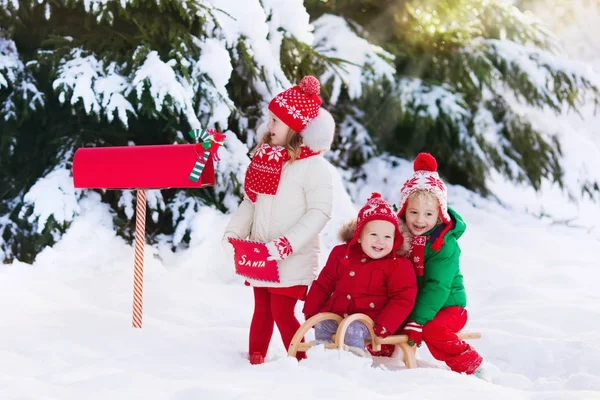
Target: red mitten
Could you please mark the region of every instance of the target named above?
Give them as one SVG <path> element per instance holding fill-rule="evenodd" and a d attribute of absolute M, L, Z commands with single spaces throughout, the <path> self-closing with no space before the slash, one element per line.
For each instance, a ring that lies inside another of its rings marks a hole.
<path fill-rule="evenodd" d="M 286 237 L 281 237 L 271 242 L 265 243 L 270 255 L 267 259 L 268 261 L 277 260 L 282 260 L 288 257 L 293 252 L 291 244 Z"/>
<path fill-rule="evenodd" d="M 373 328 L 375 335 L 383 338 L 390 336 L 391 332 L 389 331 L 383 326 L 376 323 Z"/>
<path fill-rule="evenodd" d="M 403 334 L 407 335 L 409 339 L 407 343 L 411 346 L 415 345 L 420 346 L 422 341 L 422 330 L 423 326 L 411 320 L 404 328 L 402 332 Z"/>

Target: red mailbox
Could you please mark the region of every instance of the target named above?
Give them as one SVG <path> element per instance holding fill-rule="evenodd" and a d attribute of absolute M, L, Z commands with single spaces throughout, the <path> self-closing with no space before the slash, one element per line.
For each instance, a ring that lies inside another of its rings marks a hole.
<path fill-rule="evenodd" d="M 81 148 L 76 151 L 73 162 L 73 179 L 75 188 L 101 189 L 137 189 L 134 271 L 133 314 L 133 327 L 142 328 L 143 275 L 144 247 L 146 204 L 146 189 L 187 188 L 198 188 L 215 185 L 214 161 L 218 161 L 217 151 L 225 138 L 224 134 L 211 130 L 196 129 L 189 133 L 198 144 Z"/>

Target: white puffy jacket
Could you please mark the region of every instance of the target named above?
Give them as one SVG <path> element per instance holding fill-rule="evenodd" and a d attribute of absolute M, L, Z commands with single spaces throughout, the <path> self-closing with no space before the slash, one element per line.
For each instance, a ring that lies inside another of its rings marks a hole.
<path fill-rule="evenodd" d="M 246 279 L 252 286 L 263 287 L 288 287 L 298 285 L 310 285 L 317 275 L 320 246 L 320 233 L 331 216 L 333 197 L 333 188 L 332 175 L 327 161 L 320 155 L 284 164 L 277 192 L 274 196 L 259 194 L 254 205 L 246 196 L 226 227 L 223 239 L 223 246 L 229 246 L 228 237 L 265 242 L 269 242 L 283 236 L 289 240 L 293 250 L 292 254 L 284 260 L 278 260 L 280 283 L 264 282 L 251 279 Z M 326 110 L 320 109 L 319 116 L 312 120 L 302 132 L 304 144 L 313 150 L 323 152 L 329 149 L 332 141 L 335 125 L 331 116 Z M 257 130 L 260 139 L 266 130 L 264 125 Z"/>

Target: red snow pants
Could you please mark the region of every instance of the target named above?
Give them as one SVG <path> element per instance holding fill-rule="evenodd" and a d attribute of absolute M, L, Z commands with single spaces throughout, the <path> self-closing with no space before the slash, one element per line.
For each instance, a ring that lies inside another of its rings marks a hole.
<path fill-rule="evenodd" d="M 437 360 L 443 361 L 455 372 L 471 374 L 481 365 L 483 359 L 474 348 L 464 341 L 460 340 L 456 334 L 464 327 L 467 321 L 467 310 L 461 307 L 455 306 L 451 306 L 440 310 L 433 319 L 423 326 L 423 340 L 427 345 L 430 352 Z"/>
<path fill-rule="evenodd" d="M 261 287 L 253 287 L 254 293 L 255 305 L 253 317 L 251 323 L 249 337 L 249 355 L 258 352 L 265 358 L 273 334 L 274 324 L 277 324 L 286 352 L 294 335 L 300 326 L 294 312 L 296 303 L 299 299 L 296 295 L 298 293 L 297 287 L 290 288 L 290 292 L 282 289 L 277 289 Z M 298 352 L 296 358 L 299 360 L 306 358 L 306 352 Z M 304 286 L 304 295 L 306 292 L 306 286 Z"/>

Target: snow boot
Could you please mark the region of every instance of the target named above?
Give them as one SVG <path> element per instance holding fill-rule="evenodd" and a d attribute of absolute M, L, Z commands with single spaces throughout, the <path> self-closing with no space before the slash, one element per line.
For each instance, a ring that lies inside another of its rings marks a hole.
<path fill-rule="evenodd" d="M 363 348 L 359 348 L 354 346 L 347 346 L 349 352 L 360 357 L 370 357 L 370 353 Z"/>
<path fill-rule="evenodd" d="M 255 352 L 249 357 L 250 364 L 255 365 L 261 364 L 264 363 L 264 358 L 261 353 L 257 352 Z"/>
<path fill-rule="evenodd" d="M 474 371 L 473 375 L 478 378 L 483 380 L 489 383 L 493 383 L 489 374 L 483 367 L 484 366 L 480 366 Z"/>
<path fill-rule="evenodd" d="M 393 354 L 396 346 L 394 345 L 386 344 L 382 344 L 381 346 L 381 350 L 379 351 L 373 351 L 372 349 L 372 345 L 369 343 L 366 347 L 367 350 L 372 356 L 377 357 L 391 357 Z"/>

